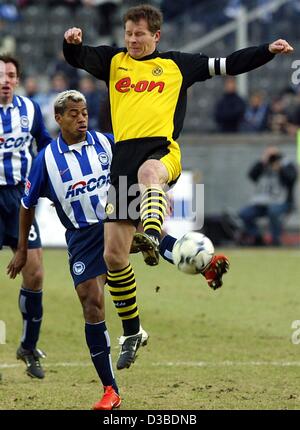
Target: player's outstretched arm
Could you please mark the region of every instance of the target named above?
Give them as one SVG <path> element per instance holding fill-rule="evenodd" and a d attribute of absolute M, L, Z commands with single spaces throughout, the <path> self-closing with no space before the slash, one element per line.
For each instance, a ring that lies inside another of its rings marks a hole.
<path fill-rule="evenodd" d="M 282 39 L 279 39 L 269 45 L 269 51 L 273 54 L 289 54 L 293 52 L 294 50 L 294 49 L 286 40 Z"/>
<path fill-rule="evenodd" d="M 111 60 L 112 58 L 118 50 L 116 48 L 108 46 L 101 46 L 95 47 L 82 44 L 83 40 L 83 34 L 81 29 L 76 27 L 71 27 L 64 33 L 63 50 L 64 56 L 66 60 L 71 66 L 82 69 L 93 75 L 95 77 L 107 81 L 109 80 L 110 66 Z"/>
<path fill-rule="evenodd" d="M 76 27 L 72 27 L 65 32 L 64 37 L 67 43 L 77 45 L 82 43 L 82 31 L 81 29 Z"/>
<path fill-rule="evenodd" d="M 270 44 L 265 44 L 242 49 L 234 52 L 224 59 L 213 59 L 215 63 L 220 60 L 220 64 L 219 68 L 224 72 L 220 74 L 236 75 L 250 71 L 262 66 L 273 59 L 276 54 L 288 54 L 293 52 L 293 48 L 287 41 L 282 39 L 279 39 L 274 42 Z M 215 69 L 217 66 L 215 64 Z"/>
<path fill-rule="evenodd" d="M 11 279 L 15 279 L 15 278 L 21 271 L 26 264 L 28 247 L 28 238 L 30 230 L 34 217 L 35 212 L 35 208 L 26 209 L 21 205 L 20 209 L 19 226 L 19 237 L 18 246 L 13 258 L 10 262 L 7 267 L 7 274 Z"/>

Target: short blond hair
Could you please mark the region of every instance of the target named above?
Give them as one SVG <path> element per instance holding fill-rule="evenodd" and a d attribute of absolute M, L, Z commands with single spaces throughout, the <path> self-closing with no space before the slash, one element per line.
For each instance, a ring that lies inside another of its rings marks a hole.
<path fill-rule="evenodd" d="M 55 100 L 54 105 L 54 113 L 56 114 L 60 114 L 62 115 L 65 111 L 67 107 L 67 102 L 70 100 L 74 102 L 83 102 L 87 104 L 85 96 L 80 92 L 76 90 L 67 90 L 58 94 L 58 95 Z"/>

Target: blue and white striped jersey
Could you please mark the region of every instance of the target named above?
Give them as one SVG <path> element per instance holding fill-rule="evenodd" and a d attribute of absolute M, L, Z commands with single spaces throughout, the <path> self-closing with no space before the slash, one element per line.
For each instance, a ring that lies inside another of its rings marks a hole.
<path fill-rule="evenodd" d="M 40 197 L 47 197 L 54 203 L 58 216 L 66 229 L 83 228 L 99 222 L 104 216 L 108 190 L 110 183 L 110 168 L 112 157 L 113 136 L 92 131 L 88 131 L 86 135 L 86 141 L 68 146 L 64 141 L 61 135 L 38 154 L 34 162 L 25 187 L 25 193 L 22 199 L 23 206 L 27 209 L 36 205 Z"/>
<path fill-rule="evenodd" d="M 51 138 L 48 133 L 45 127 L 40 108 L 37 104 L 26 97 L 14 96 L 11 104 L 6 106 L 0 105 L 0 185 L 15 185 L 25 182 L 30 170 L 35 154 L 51 142 Z"/>

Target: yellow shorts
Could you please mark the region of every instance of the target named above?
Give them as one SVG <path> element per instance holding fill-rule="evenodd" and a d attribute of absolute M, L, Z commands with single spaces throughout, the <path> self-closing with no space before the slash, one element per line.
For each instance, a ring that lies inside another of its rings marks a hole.
<path fill-rule="evenodd" d="M 138 224 L 140 218 L 134 219 L 128 212 L 130 204 L 136 198 L 129 191 L 134 184 L 135 187 L 138 183 L 138 170 L 145 161 L 153 159 L 161 161 L 166 166 L 168 173 L 168 185 L 171 186 L 175 184 L 181 173 L 181 159 L 179 146 L 176 142 L 163 137 L 150 137 L 152 138 L 133 139 L 116 143 L 113 152 L 113 157 L 111 167 L 111 186 L 108 193 L 107 204 L 110 214 L 106 209 L 106 215 L 105 222 L 114 222 L 123 219 L 128 219 Z M 126 185 L 124 182 L 126 178 Z"/>
<path fill-rule="evenodd" d="M 182 170 L 181 161 L 181 153 L 180 148 L 177 142 L 173 141 L 170 141 L 170 142 L 167 148 L 168 148 L 169 152 L 168 154 L 163 156 L 160 160 L 165 166 L 167 169 L 169 175 L 168 179 L 168 183 L 169 185 L 173 185 L 178 179 L 180 175 Z"/>

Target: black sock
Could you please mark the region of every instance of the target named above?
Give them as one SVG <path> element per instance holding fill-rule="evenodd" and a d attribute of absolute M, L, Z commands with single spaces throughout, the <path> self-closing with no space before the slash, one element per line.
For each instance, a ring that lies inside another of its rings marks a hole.
<path fill-rule="evenodd" d="M 169 235 L 166 235 L 162 240 L 160 244 L 159 251 L 161 256 L 167 261 L 172 264 L 174 264 L 173 261 L 172 252 L 174 245 L 177 240 L 176 238 Z"/>
<path fill-rule="evenodd" d="M 21 340 L 21 344 L 24 349 L 31 350 L 35 349 L 39 337 L 42 320 L 43 313 L 42 300 L 42 290 L 38 291 L 34 291 L 21 288 L 19 296 L 19 308 L 22 314 L 23 318 L 23 334 Z"/>
<path fill-rule="evenodd" d="M 92 361 L 100 379 L 104 387 L 105 386 L 112 386 L 118 394 L 118 388 L 115 380 L 111 361 L 110 348 L 110 340 L 108 332 L 104 321 L 93 324 L 91 323 L 85 323 L 85 331 L 86 341 L 90 351 Z"/>

